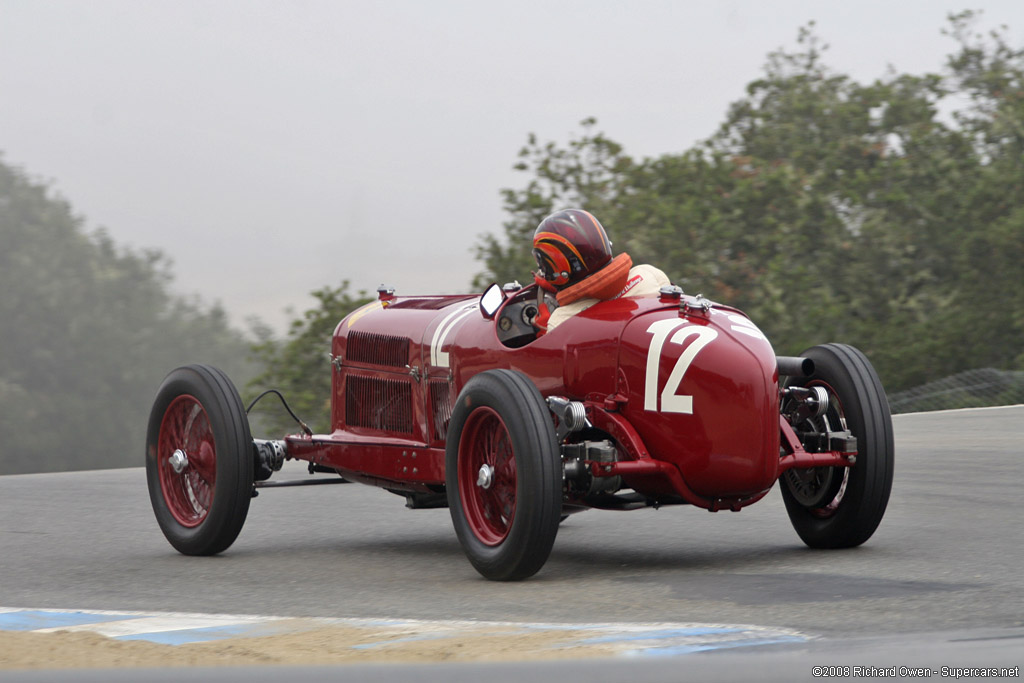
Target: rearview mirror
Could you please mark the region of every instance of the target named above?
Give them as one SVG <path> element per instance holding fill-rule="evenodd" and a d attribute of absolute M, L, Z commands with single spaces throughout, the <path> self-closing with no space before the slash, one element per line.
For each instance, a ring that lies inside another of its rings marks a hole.
<path fill-rule="evenodd" d="M 480 300 L 480 310 L 482 315 L 489 320 L 493 318 L 505 300 L 506 296 L 501 287 L 496 283 L 492 283 L 485 291 Z"/>

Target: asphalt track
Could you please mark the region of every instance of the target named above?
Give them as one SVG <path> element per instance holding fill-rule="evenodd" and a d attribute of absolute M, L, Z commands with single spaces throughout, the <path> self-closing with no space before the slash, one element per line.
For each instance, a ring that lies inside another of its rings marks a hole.
<path fill-rule="evenodd" d="M 1019 493 L 1024 476 L 1024 406 L 896 416 L 897 467 L 891 502 L 880 529 L 864 547 L 841 551 L 812 551 L 802 545 L 790 526 L 777 491 L 746 511 L 711 513 L 684 507 L 621 513 L 592 511 L 573 517 L 562 527 L 549 563 L 534 579 L 510 585 L 481 580 L 463 557 L 446 510 L 406 510 L 402 498 L 368 487 L 348 485 L 266 490 L 254 501 L 245 529 L 231 550 L 215 558 L 187 558 L 172 551 L 152 519 L 143 469 L 0 477 L 0 607 L 117 610 L 321 617 L 571 623 L 648 622 L 746 624 L 799 631 L 812 639 L 804 643 L 670 658 L 705 672 L 762 673 L 770 680 L 811 680 L 810 664 L 830 665 L 854 655 L 870 666 L 1018 665 L 1024 663 L 1024 504 Z M 628 665 L 633 680 L 669 680 L 681 670 L 663 661 L 597 663 L 589 679 Z M 486 670 L 493 681 L 522 676 L 524 665 L 438 665 L 438 680 L 457 680 Z M 410 671 L 399 666 L 360 668 L 362 680 L 399 680 Z M 580 663 L 535 665 L 554 678 L 581 672 Z"/>

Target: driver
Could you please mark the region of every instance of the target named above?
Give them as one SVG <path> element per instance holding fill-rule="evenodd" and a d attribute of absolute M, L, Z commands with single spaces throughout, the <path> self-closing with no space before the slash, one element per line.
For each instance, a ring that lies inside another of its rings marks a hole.
<path fill-rule="evenodd" d="M 657 294 L 662 287 L 671 284 L 664 271 L 646 264 L 633 266 L 631 257 L 624 252 L 613 258 L 609 239 L 600 222 L 588 211 L 573 208 L 555 212 L 541 221 L 534 235 L 532 252 L 540 270 L 533 275 L 538 287 L 550 295 L 539 297 L 539 312 L 534 322 L 539 334 L 552 330 L 564 321 L 603 300 Z"/>

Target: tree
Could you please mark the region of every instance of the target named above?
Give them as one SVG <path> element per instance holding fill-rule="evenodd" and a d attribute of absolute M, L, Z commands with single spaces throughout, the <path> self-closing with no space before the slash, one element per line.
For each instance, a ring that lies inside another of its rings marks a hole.
<path fill-rule="evenodd" d="M 949 58 L 950 80 L 970 105 L 956 114 L 956 120 L 973 145 L 980 163 L 975 181 L 961 188 L 965 207 L 962 222 L 975 228 L 966 232 L 959 247 L 956 267 L 959 328 L 963 352 L 980 365 L 1024 368 L 1024 269 L 1024 49 L 1008 46 L 1005 26 L 986 35 L 974 32 L 979 14 L 967 11 L 952 17 L 949 33 L 958 43 L 961 50 Z"/>
<path fill-rule="evenodd" d="M 170 264 L 158 251 L 139 252 L 118 248 L 105 232 L 86 234 L 83 220 L 47 187 L 0 160 L 0 433 L 0 473 L 141 466 L 149 406 L 162 379 L 174 367 L 191 361 L 217 364 L 243 382 L 252 373 L 246 359 L 247 345 L 242 335 L 230 328 L 223 310 L 169 294 Z"/>
<path fill-rule="evenodd" d="M 541 146 L 535 135 L 530 135 L 527 145 L 520 150 L 515 169 L 535 174 L 523 190 L 503 189 L 505 209 L 511 216 L 504 226 L 506 238 L 504 242 L 489 234 L 482 235 L 476 250 L 477 258 L 484 263 L 486 271 L 474 278 L 473 289 L 481 290 L 492 282 L 508 282 L 525 277 L 535 266 L 529 248 L 523 249 L 524 244 L 529 244 L 537 224 L 557 206 L 585 205 L 597 212 L 618 195 L 632 165 L 632 160 L 623 154 L 621 145 L 598 133 L 593 135 L 591 130 L 597 121 L 591 118 L 583 121 L 584 135 L 563 149 L 551 143 Z"/>
<path fill-rule="evenodd" d="M 797 353 L 815 343 L 839 340 L 860 346 L 872 359 L 889 389 L 899 389 L 973 367 L 1021 367 L 1024 267 L 1024 171 L 1024 95 L 1021 51 L 1008 47 L 1000 31 L 985 38 L 969 33 L 974 14 L 951 17 L 952 34 L 960 46 L 944 74 L 893 74 L 864 85 L 829 69 L 822 59 L 827 48 L 809 26 L 800 31 L 797 50 L 771 53 L 763 77 L 749 83 L 745 97 L 733 104 L 719 131 L 705 143 L 683 152 L 638 161 L 585 120 L 584 134 L 564 147 L 530 138 L 516 167 L 531 176 L 523 189 L 505 191 L 505 243 L 485 236 L 477 252 L 488 272 L 509 280 L 529 270 L 529 238 L 543 214 L 573 204 L 596 212 L 616 246 L 640 261 L 655 262 L 690 293 L 702 293 L 745 309 L 767 332 L 780 353 Z M 944 103 L 966 94 L 972 104 L 949 125 L 938 115 Z"/>

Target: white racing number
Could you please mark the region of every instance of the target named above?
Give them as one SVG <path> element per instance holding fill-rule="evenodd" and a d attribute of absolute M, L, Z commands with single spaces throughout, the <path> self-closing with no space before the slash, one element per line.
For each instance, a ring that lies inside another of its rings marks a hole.
<path fill-rule="evenodd" d="M 663 348 L 666 342 L 682 345 L 690 336 L 697 336 L 683 351 L 676 361 L 664 388 L 660 395 L 660 412 L 693 414 L 693 395 L 677 395 L 677 391 L 689 367 L 700 351 L 718 336 L 718 331 L 704 326 L 690 325 L 684 321 L 676 319 L 665 319 L 654 322 L 646 331 L 653 335 L 648 352 L 646 366 L 644 410 L 659 411 L 658 379 Z"/>

